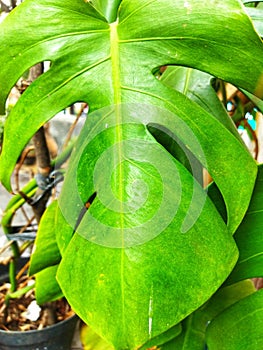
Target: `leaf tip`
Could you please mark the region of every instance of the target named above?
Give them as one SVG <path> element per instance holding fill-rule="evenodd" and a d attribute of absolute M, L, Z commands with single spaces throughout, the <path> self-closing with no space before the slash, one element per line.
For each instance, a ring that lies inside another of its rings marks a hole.
<path fill-rule="evenodd" d="M 12 189 L 11 180 L 11 176 L 9 176 L 9 172 L 6 169 L 2 164 L 1 160 L 1 156 L 0 158 L 0 183 L 4 186 L 6 190 L 12 194 L 14 194 L 13 190 Z"/>

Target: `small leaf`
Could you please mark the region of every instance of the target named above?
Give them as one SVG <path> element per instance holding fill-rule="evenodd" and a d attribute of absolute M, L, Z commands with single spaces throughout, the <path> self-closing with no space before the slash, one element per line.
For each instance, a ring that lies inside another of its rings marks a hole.
<path fill-rule="evenodd" d="M 246 91 L 241 89 L 241 90 L 255 105 L 256 106 L 258 107 L 261 112 L 263 112 L 263 100 Z"/>
<path fill-rule="evenodd" d="M 227 287 L 221 288 L 200 308 L 189 316 L 187 319 L 182 322 L 183 330 L 179 336 L 161 348 L 163 350 L 167 349 L 186 350 L 205 350 L 205 337 L 207 326 L 213 319 L 231 305 L 255 292 L 253 284 L 250 280 L 246 280 Z"/>
<path fill-rule="evenodd" d="M 49 267 L 39 272 L 35 275 L 36 281 L 36 298 L 37 302 L 39 305 L 43 304 L 47 302 L 53 301 L 63 297 L 63 294 L 58 284 L 56 279 L 56 275 L 58 267 L 58 265 L 54 265 L 54 266 Z"/>
<path fill-rule="evenodd" d="M 30 259 L 30 267 L 29 271 L 30 275 L 32 275 L 38 272 L 47 267 L 58 264 L 60 262 L 61 258 L 60 252 L 57 245 L 55 231 L 56 226 L 55 219 L 58 204 L 57 201 L 53 201 L 48 207 L 42 216 L 38 230 L 33 253 Z"/>
<path fill-rule="evenodd" d="M 239 251 L 239 258 L 235 267 L 226 283 L 232 283 L 244 279 L 256 277 L 263 277 L 263 217 L 262 215 L 263 211 L 262 207 L 263 197 L 263 165 L 259 165 L 258 175 L 249 207 L 245 216 L 234 237 L 236 241 Z"/>
<path fill-rule="evenodd" d="M 262 350 L 263 326 L 263 311 L 262 307 L 263 303 L 263 290 L 259 290 L 258 292 L 252 294 L 231 306 L 212 321 L 207 330 L 207 342 L 209 350 Z"/>

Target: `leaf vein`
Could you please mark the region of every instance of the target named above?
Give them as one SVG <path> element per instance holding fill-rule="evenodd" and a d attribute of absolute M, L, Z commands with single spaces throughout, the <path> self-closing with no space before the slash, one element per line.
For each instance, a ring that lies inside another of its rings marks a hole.
<path fill-rule="evenodd" d="M 95 18 L 95 19 L 104 23 L 108 23 L 107 22 L 102 20 L 102 18 L 98 18 L 94 16 L 91 16 L 91 14 L 86 13 L 78 11 L 74 9 L 67 8 L 62 6 L 54 5 L 53 3 L 52 8 L 60 10 L 64 13 L 63 14 L 66 12 L 73 13 L 75 13 L 80 16 L 85 16 L 85 18 L 91 18 L 89 17 Z M 48 11 L 50 11 L 50 7 L 49 6 Z M 89 5 L 88 3 L 87 5 Z"/>
<path fill-rule="evenodd" d="M 247 215 L 254 214 L 258 214 L 263 212 L 263 209 L 259 210 L 250 210 L 252 211 L 248 210 L 246 214 Z"/>
<path fill-rule="evenodd" d="M 149 0 L 149 1 L 142 5 L 136 8 L 136 9 L 129 13 L 129 15 L 124 18 L 120 23 L 121 24 L 122 24 L 129 19 L 129 18 L 142 9 L 146 7 L 152 3 L 156 2 L 158 0 Z"/>
<path fill-rule="evenodd" d="M 73 32 L 57 35 L 50 37 L 47 38 L 43 40 L 39 41 L 28 47 L 23 51 L 23 54 L 35 47 L 36 47 L 47 42 L 62 38 L 64 38 L 72 36 L 78 36 L 87 34 L 91 34 L 96 33 L 94 34 L 108 32 L 109 30 L 110 29 L 106 29 L 104 30 L 91 30 L 87 31 Z"/>
<path fill-rule="evenodd" d="M 259 252 L 261 253 L 254 254 L 251 256 L 247 258 L 240 261 L 239 262 L 238 264 L 241 264 L 253 259 L 262 255 L 263 255 L 263 252 Z"/>
<path fill-rule="evenodd" d="M 52 90 L 47 94 L 46 94 L 40 99 L 36 105 L 37 106 L 39 106 L 46 98 L 51 96 L 52 95 L 64 86 L 77 77 L 87 71 L 97 66 L 102 63 L 107 61 L 111 57 L 107 56 L 109 57 L 104 58 L 85 68 L 79 71 L 67 79 L 56 87 L 56 88 Z"/>

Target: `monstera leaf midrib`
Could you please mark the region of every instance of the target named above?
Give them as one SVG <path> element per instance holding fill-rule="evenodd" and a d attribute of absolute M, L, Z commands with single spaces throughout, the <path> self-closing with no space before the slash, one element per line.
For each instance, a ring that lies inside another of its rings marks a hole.
<path fill-rule="evenodd" d="M 122 164 L 121 160 L 123 159 L 122 152 L 121 142 L 123 138 L 122 135 L 122 116 L 121 109 L 119 108 L 122 102 L 121 94 L 121 90 L 120 73 L 119 50 L 118 41 L 118 35 L 117 28 L 118 22 L 113 22 L 115 23 L 110 24 L 110 41 L 111 53 L 110 57 L 111 61 L 112 71 L 113 103 L 115 107 L 116 123 L 116 142 L 118 146 L 118 164 L 120 164 L 119 170 L 120 174 L 119 179 L 119 189 L 120 197 L 119 195 L 120 203 L 120 219 L 121 221 L 120 226 L 123 230 L 124 225 L 123 222 L 123 210 L 122 205 L 124 198 L 123 191 L 124 191 L 122 183 L 124 176 L 122 168 Z M 123 261 L 123 256 L 124 252 L 121 252 L 121 261 Z M 121 263 L 122 269 L 123 269 L 123 263 Z M 123 270 L 122 274 L 123 276 Z"/>
<path fill-rule="evenodd" d="M 111 54 L 110 56 L 111 60 L 112 72 L 112 78 L 113 96 L 114 94 L 113 100 L 114 104 L 118 107 L 122 102 L 121 96 L 121 92 L 120 69 L 119 51 L 118 38 L 118 32 L 117 30 L 118 22 L 113 22 L 115 23 L 110 24 L 110 49 Z M 121 120 L 117 120 L 117 122 L 121 123 Z M 118 113 L 118 117 L 120 117 L 119 115 Z"/>
<path fill-rule="evenodd" d="M 122 103 L 121 91 L 120 70 L 119 49 L 118 38 L 118 34 L 117 30 L 118 22 L 116 21 L 110 24 L 110 57 L 112 69 L 112 79 L 113 97 L 112 99 L 115 111 L 116 119 L 116 139 L 118 154 L 119 173 L 119 183 L 118 187 L 119 191 L 119 198 L 120 206 L 119 210 L 120 216 L 120 222 L 119 227 L 123 232 L 124 228 L 124 221 L 123 210 L 122 205 L 124 201 L 124 194 L 123 179 L 126 175 L 123 173 L 122 162 L 123 157 L 122 152 L 121 142 L 123 138 L 122 135 L 122 113 L 120 107 Z M 126 313 L 125 298 L 125 285 L 124 281 L 125 271 L 125 249 L 124 233 L 122 232 L 121 235 L 123 248 L 119 250 L 120 282 L 121 298 L 120 302 L 121 308 L 122 332 L 126 334 L 126 322 L 125 317 Z"/>

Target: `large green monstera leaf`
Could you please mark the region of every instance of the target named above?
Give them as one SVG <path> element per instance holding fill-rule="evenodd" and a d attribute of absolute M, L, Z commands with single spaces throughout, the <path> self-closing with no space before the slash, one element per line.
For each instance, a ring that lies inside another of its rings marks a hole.
<path fill-rule="evenodd" d="M 6 18 L 0 27 L 0 102 L 3 113 L 7 94 L 17 80 L 28 68 L 41 61 L 51 61 L 51 68 L 31 84 L 13 109 L 6 123 L 0 173 L 2 183 L 10 190 L 10 177 L 22 149 L 38 128 L 65 107 L 77 101 L 84 101 L 89 104 L 90 112 L 73 152 L 56 213 L 56 229 L 57 243 L 62 257 L 57 276 L 62 291 L 81 318 L 117 349 L 134 349 L 171 328 L 204 303 L 218 288 L 229 275 L 237 260 L 238 254 L 232 235 L 240 223 L 247 209 L 257 173 L 257 166 L 236 134 L 217 118 L 181 92 L 161 82 L 155 75 L 159 67 L 166 65 L 181 65 L 201 70 L 231 82 L 260 97 L 263 71 L 263 46 L 243 8 L 240 1 L 154 0 L 93 1 L 73 0 L 26 0 Z M 224 199 L 228 216 L 226 224 L 196 179 L 195 162 L 208 169 Z M 188 160 L 187 169 L 181 157 L 173 157 L 158 140 L 158 133 L 151 133 L 153 129 L 175 145 Z"/>

